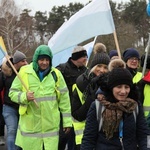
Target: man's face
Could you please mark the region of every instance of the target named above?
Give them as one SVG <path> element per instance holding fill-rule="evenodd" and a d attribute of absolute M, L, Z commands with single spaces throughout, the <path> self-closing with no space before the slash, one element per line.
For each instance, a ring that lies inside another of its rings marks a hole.
<path fill-rule="evenodd" d="M 50 60 L 47 58 L 42 58 L 38 60 L 38 65 L 41 70 L 45 70 L 49 67 L 50 63 Z"/>
<path fill-rule="evenodd" d="M 79 67 L 84 66 L 86 66 L 87 60 L 87 56 L 83 56 L 85 57 L 82 57 L 77 60 L 76 60 Z"/>
<path fill-rule="evenodd" d="M 24 59 L 19 62 L 15 64 L 15 68 L 18 70 L 23 66 L 28 64 L 26 60 L 27 59 Z"/>

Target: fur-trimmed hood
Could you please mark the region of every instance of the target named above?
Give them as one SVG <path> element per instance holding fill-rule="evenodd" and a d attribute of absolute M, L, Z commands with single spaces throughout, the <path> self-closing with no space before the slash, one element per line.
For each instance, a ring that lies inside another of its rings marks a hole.
<path fill-rule="evenodd" d="M 13 72 L 13 71 L 7 60 L 8 59 L 4 60 L 4 63 L 3 61 L 1 69 L 5 76 L 11 76 Z M 11 62 L 12 60 L 11 56 L 10 58 L 9 58 Z"/>

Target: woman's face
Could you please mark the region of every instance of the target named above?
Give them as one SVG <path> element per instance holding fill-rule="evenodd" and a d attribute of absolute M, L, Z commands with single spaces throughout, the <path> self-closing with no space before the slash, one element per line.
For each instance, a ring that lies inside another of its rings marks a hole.
<path fill-rule="evenodd" d="M 108 72 L 108 66 L 104 64 L 101 64 L 97 66 L 94 71 L 93 71 L 96 76 L 98 76 Z"/>
<path fill-rule="evenodd" d="M 122 85 L 118 85 L 113 88 L 113 94 L 115 98 L 119 101 L 124 100 L 128 97 L 130 90 L 130 86 L 125 84 L 120 84 Z"/>
<path fill-rule="evenodd" d="M 139 65 L 139 59 L 135 57 L 132 57 L 128 59 L 127 64 L 128 67 L 133 69 L 137 69 Z"/>

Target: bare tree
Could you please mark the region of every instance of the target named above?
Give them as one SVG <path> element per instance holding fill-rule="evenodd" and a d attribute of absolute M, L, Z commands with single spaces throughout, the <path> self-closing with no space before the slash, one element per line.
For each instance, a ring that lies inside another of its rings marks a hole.
<path fill-rule="evenodd" d="M 1 0 L 0 9 L 0 34 L 3 36 L 9 55 L 12 55 L 16 49 L 19 49 L 28 38 L 31 32 L 32 28 L 32 19 L 29 15 L 27 19 L 27 15 L 23 20 L 22 16 L 20 16 L 20 11 L 15 4 L 14 0 Z"/>

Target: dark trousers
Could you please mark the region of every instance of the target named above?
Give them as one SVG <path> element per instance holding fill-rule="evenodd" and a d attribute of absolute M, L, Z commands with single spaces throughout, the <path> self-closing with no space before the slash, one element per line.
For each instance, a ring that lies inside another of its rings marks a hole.
<path fill-rule="evenodd" d="M 75 150 L 80 150 L 81 144 L 77 145 L 76 144 Z"/>
<path fill-rule="evenodd" d="M 3 106 L 0 101 L 0 136 L 4 136 L 4 131 L 5 123 L 2 113 Z"/>
<path fill-rule="evenodd" d="M 59 143 L 58 150 L 65 150 L 66 144 L 68 148 L 67 150 L 75 150 L 75 137 L 74 128 L 71 128 L 70 132 L 67 134 L 64 133 L 63 129 L 60 130 Z"/>

